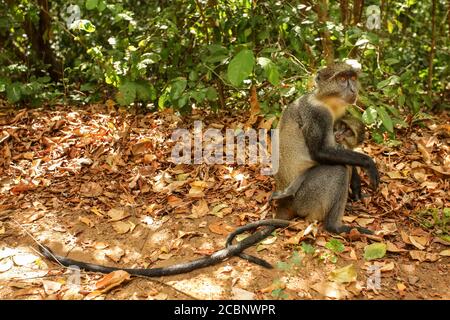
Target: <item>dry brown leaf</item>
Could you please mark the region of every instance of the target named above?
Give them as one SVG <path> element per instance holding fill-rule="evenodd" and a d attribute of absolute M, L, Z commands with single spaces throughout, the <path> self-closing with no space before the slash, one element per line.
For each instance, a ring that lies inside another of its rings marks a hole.
<path fill-rule="evenodd" d="M 287 284 L 281 281 L 274 281 L 272 284 L 267 287 L 260 290 L 261 293 L 270 293 L 275 290 L 280 289 L 285 289 Z"/>
<path fill-rule="evenodd" d="M 162 253 L 158 255 L 158 259 L 161 260 L 165 260 L 169 259 L 174 255 L 170 253 Z"/>
<path fill-rule="evenodd" d="M 152 141 L 147 138 L 144 139 L 133 145 L 131 150 L 133 155 L 135 156 L 140 155 L 153 150 L 153 145 Z"/>
<path fill-rule="evenodd" d="M 431 166 L 428 168 L 430 168 L 435 171 L 443 175 L 450 176 L 450 168 L 445 166 Z"/>
<path fill-rule="evenodd" d="M 38 212 L 34 214 L 27 218 L 27 220 L 29 223 L 34 222 L 44 217 L 45 215 L 45 213 L 43 212 Z"/>
<path fill-rule="evenodd" d="M 195 181 L 190 184 L 191 185 L 191 189 L 189 191 L 188 196 L 194 198 L 201 198 L 205 196 L 204 192 L 203 191 L 206 187 L 207 189 L 207 183 L 203 181 Z"/>
<path fill-rule="evenodd" d="M 102 250 L 107 248 L 110 245 L 104 242 L 98 241 L 100 242 L 95 242 L 94 244 L 94 248 L 98 250 Z"/>
<path fill-rule="evenodd" d="M 62 283 L 54 281 L 44 280 L 43 281 L 43 286 L 44 290 L 47 295 L 53 294 L 57 292 L 61 289 L 62 285 Z"/>
<path fill-rule="evenodd" d="M 113 261 L 117 263 L 118 262 L 119 262 L 122 257 L 125 253 L 125 251 L 121 248 L 117 246 L 114 247 L 107 250 L 104 250 L 105 255 Z"/>
<path fill-rule="evenodd" d="M 407 177 L 405 177 L 398 171 L 392 171 L 390 172 L 386 172 L 386 173 L 389 177 L 391 179 L 407 179 Z"/>
<path fill-rule="evenodd" d="M 370 224 L 376 219 L 373 218 L 358 218 L 354 221 L 356 221 L 356 223 L 362 227 L 366 227 Z"/>
<path fill-rule="evenodd" d="M 118 208 L 111 208 L 107 213 L 107 215 L 111 218 L 110 221 L 113 222 L 122 220 L 130 216 L 130 213 L 122 209 Z"/>
<path fill-rule="evenodd" d="M 450 257 L 450 249 L 447 249 L 442 251 L 438 254 L 442 256 Z"/>
<path fill-rule="evenodd" d="M 418 150 L 421 152 L 422 156 L 423 159 L 426 164 L 430 164 L 431 162 L 431 158 L 430 154 L 431 150 L 428 150 L 428 149 L 424 143 L 423 139 L 416 142 L 416 143 Z"/>
<path fill-rule="evenodd" d="M 358 218 L 358 216 L 344 216 L 343 219 L 344 222 L 352 223 L 354 220 Z"/>
<path fill-rule="evenodd" d="M 80 288 L 72 286 L 66 291 L 64 293 L 62 297 L 62 300 L 81 300 L 85 297 L 80 293 L 79 294 Z"/>
<path fill-rule="evenodd" d="M 95 224 L 92 220 L 87 217 L 79 217 L 79 220 L 83 223 L 87 225 L 87 226 L 91 228 L 95 226 Z"/>
<path fill-rule="evenodd" d="M 271 117 L 268 119 L 265 118 L 261 119 L 261 120 L 258 125 L 258 128 L 264 129 L 268 131 L 271 130 L 274 120 L 276 120 L 276 117 Z"/>
<path fill-rule="evenodd" d="M 96 207 L 93 207 L 89 210 L 93 213 L 100 217 L 103 217 L 104 215 L 102 211 L 103 210 L 101 210 Z"/>
<path fill-rule="evenodd" d="M 434 253 L 428 253 L 424 251 L 414 250 L 412 250 L 409 252 L 412 259 L 417 260 L 421 262 L 427 261 L 434 262 L 438 260 L 439 259 L 439 255 Z"/>
<path fill-rule="evenodd" d="M 402 283 L 397 283 L 397 288 L 400 294 L 402 295 L 406 294 L 404 292 L 406 288 L 406 286 Z"/>
<path fill-rule="evenodd" d="M 5 272 L 11 269 L 13 266 L 14 265 L 12 260 L 10 258 L 6 258 L 2 260 L 0 260 L 0 273 L 3 272 Z"/>
<path fill-rule="evenodd" d="M 402 239 L 404 243 L 408 244 L 412 244 L 410 240 L 409 236 L 405 231 L 401 230 L 400 233 Z"/>
<path fill-rule="evenodd" d="M 426 246 L 428 243 L 428 238 L 426 237 L 416 236 L 410 235 L 409 238 L 411 242 L 414 246 L 420 250 L 424 250 Z"/>
<path fill-rule="evenodd" d="M 96 289 L 101 292 L 104 293 L 112 289 L 113 288 L 118 286 L 124 282 L 130 279 L 130 274 L 125 271 L 121 270 L 117 270 L 110 273 L 106 275 L 95 284 Z"/>
<path fill-rule="evenodd" d="M 214 206 L 210 213 L 211 214 L 216 216 L 220 218 L 224 218 L 224 214 L 231 213 L 232 209 L 233 208 L 228 208 L 228 205 L 224 203 L 220 203 L 220 204 Z"/>
<path fill-rule="evenodd" d="M 209 212 L 209 208 L 207 203 L 206 200 L 202 199 L 197 202 L 197 205 L 193 205 L 192 210 L 192 214 L 195 215 L 197 216 L 195 217 L 202 217 L 208 214 Z"/>
<path fill-rule="evenodd" d="M 85 197 L 98 197 L 103 194 L 103 189 L 101 185 L 95 182 L 89 182 L 82 184 L 80 190 L 80 194 Z"/>
<path fill-rule="evenodd" d="M 33 254 L 29 253 L 23 253 L 23 252 L 13 256 L 13 260 L 16 266 L 24 266 L 32 264 L 39 259 L 39 257 Z"/>
<path fill-rule="evenodd" d="M 167 197 L 167 202 L 170 206 L 175 207 L 176 207 L 184 203 L 183 200 L 173 195 L 171 195 Z"/>
<path fill-rule="evenodd" d="M 255 295 L 254 293 L 240 288 L 234 287 L 232 287 L 231 290 L 231 299 L 234 300 L 253 300 L 255 299 Z"/>
<path fill-rule="evenodd" d="M 31 183 L 26 183 L 20 182 L 19 185 L 13 187 L 10 191 L 15 195 L 28 191 L 33 190 L 37 187 Z"/>
<path fill-rule="evenodd" d="M 214 233 L 222 235 L 228 235 L 233 229 L 233 228 L 227 225 L 222 221 L 221 222 L 220 220 L 216 222 L 208 225 L 209 230 Z"/>
<path fill-rule="evenodd" d="M 394 244 L 392 242 L 386 241 L 386 249 L 387 251 L 397 253 L 402 252 L 406 252 L 407 250 L 405 249 L 401 249 L 399 248 Z"/>
<path fill-rule="evenodd" d="M 124 234 L 130 231 L 133 231 L 135 224 L 134 224 L 130 221 L 116 221 L 118 222 L 114 222 L 112 225 L 115 231 L 120 234 Z"/>
<path fill-rule="evenodd" d="M 349 296 L 349 292 L 345 289 L 345 284 L 341 284 L 334 282 L 325 281 L 314 284 L 310 287 L 322 295 L 329 298 L 336 299 L 341 299 L 345 298 Z"/>
<path fill-rule="evenodd" d="M 247 121 L 245 126 L 247 127 L 251 127 L 256 122 L 261 111 L 260 106 L 257 95 L 256 86 L 252 85 L 250 89 L 250 115 Z"/>

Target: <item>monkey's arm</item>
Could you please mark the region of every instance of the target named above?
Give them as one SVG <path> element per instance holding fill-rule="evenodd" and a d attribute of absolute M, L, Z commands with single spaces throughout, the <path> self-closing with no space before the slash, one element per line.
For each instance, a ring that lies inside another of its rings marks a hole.
<path fill-rule="evenodd" d="M 330 139 L 329 135 L 333 135 L 333 122 L 330 114 L 311 114 L 311 116 L 315 121 L 309 121 L 306 125 L 301 128 L 304 135 L 306 144 L 313 160 L 321 164 L 328 164 L 332 165 L 337 164 L 343 165 L 360 166 L 368 173 L 373 189 L 377 189 L 379 182 L 379 173 L 373 160 L 367 155 L 350 150 L 341 148 L 335 145 L 331 145 L 329 141 L 335 141 Z"/>

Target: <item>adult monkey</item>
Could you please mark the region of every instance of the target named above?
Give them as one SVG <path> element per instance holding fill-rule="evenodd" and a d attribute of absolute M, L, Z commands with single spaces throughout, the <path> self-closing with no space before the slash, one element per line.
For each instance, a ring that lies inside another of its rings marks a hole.
<path fill-rule="evenodd" d="M 352 150 L 362 144 L 364 140 L 365 128 L 364 124 L 358 119 L 348 114 L 346 114 L 334 124 L 334 133 L 336 141 L 338 145 L 346 148 Z M 300 188 L 304 180 L 305 176 L 303 173 L 290 183 L 288 187 L 283 190 L 274 191 L 270 196 L 269 201 L 273 199 L 277 200 L 289 197 L 293 197 Z M 361 187 L 361 179 L 354 165 L 352 167 L 350 182 L 351 196 L 352 200 L 357 201 L 362 198 Z"/>
<path fill-rule="evenodd" d="M 301 179 L 301 186 L 293 198 L 284 198 L 279 200 L 275 218 L 289 220 L 297 216 L 303 217 L 309 220 L 317 220 L 324 221 L 325 230 L 334 233 L 347 233 L 353 228 L 342 224 L 342 220 L 348 195 L 349 178 L 352 166 L 359 166 L 366 171 L 370 179 L 372 188 L 377 189 L 379 182 L 379 174 L 374 162 L 368 155 L 343 148 L 337 145 L 333 131 L 334 122 L 344 114 L 347 106 L 356 102 L 358 89 L 357 69 L 346 63 L 342 63 L 326 67 L 319 71 L 316 77 L 316 90 L 303 96 L 291 104 L 283 111 L 279 124 L 279 169 L 275 176 L 276 190 L 284 190 L 296 179 Z M 357 228 L 361 233 L 372 233 L 364 228 Z"/>

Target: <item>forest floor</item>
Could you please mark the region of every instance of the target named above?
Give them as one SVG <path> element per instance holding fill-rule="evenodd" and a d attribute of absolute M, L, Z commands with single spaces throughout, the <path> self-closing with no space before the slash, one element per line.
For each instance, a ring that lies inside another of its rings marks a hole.
<path fill-rule="evenodd" d="M 260 165 L 176 165 L 169 161 L 173 145 L 171 134 L 175 128 L 192 128 L 195 120 L 203 120 L 203 129 L 240 129 L 252 118 L 253 128 L 270 128 L 271 121 L 253 117 L 244 112 L 215 114 L 197 110 L 187 117 L 178 116 L 170 110 L 158 113 L 135 114 L 100 105 L 93 105 L 82 109 L 62 107 L 14 111 L 5 106 L 0 109 L 0 299 L 326 299 L 450 299 L 450 240 L 448 227 L 450 219 L 450 116 L 445 113 L 413 124 L 410 129 L 398 131 L 399 147 L 389 147 L 366 141 L 361 150 L 376 159 L 381 175 L 381 186 L 375 193 L 367 187 L 367 178 L 363 176 L 365 198 L 358 202 L 349 202 L 344 221 L 348 224 L 366 227 L 375 231 L 375 236 L 364 237 L 356 233 L 345 237 L 327 234 L 320 223 L 309 224 L 300 219 L 289 229 L 278 229 L 274 235 L 245 251 L 270 261 L 276 268 L 266 269 L 235 257 L 213 266 L 180 275 L 157 278 L 136 278 L 120 272 L 108 275 L 81 271 L 79 280 L 75 271 L 68 270 L 41 256 L 37 250 L 37 243 L 45 244 L 60 254 L 84 261 L 123 267 L 159 267 L 200 258 L 223 248 L 227 234 L 239 226 L 271 216 L 273 209 L 267 200 L 274 188 L 273 177 L 260 174 Z"/>

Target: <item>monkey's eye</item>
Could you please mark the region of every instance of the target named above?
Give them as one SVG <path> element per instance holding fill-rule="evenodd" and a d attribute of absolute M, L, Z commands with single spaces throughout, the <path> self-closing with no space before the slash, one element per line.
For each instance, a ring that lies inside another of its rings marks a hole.
<path fill-rule="evenodd" d="M 339 81 L 344 82 L 346 81 L 346 78 L 344 76 L 340 76 L 339 79 Z"/>
<path fill-rule="evenodd" d="M 356 81 L 356 77 L 354 74 L 351 78 L 352 81 Z"/>

